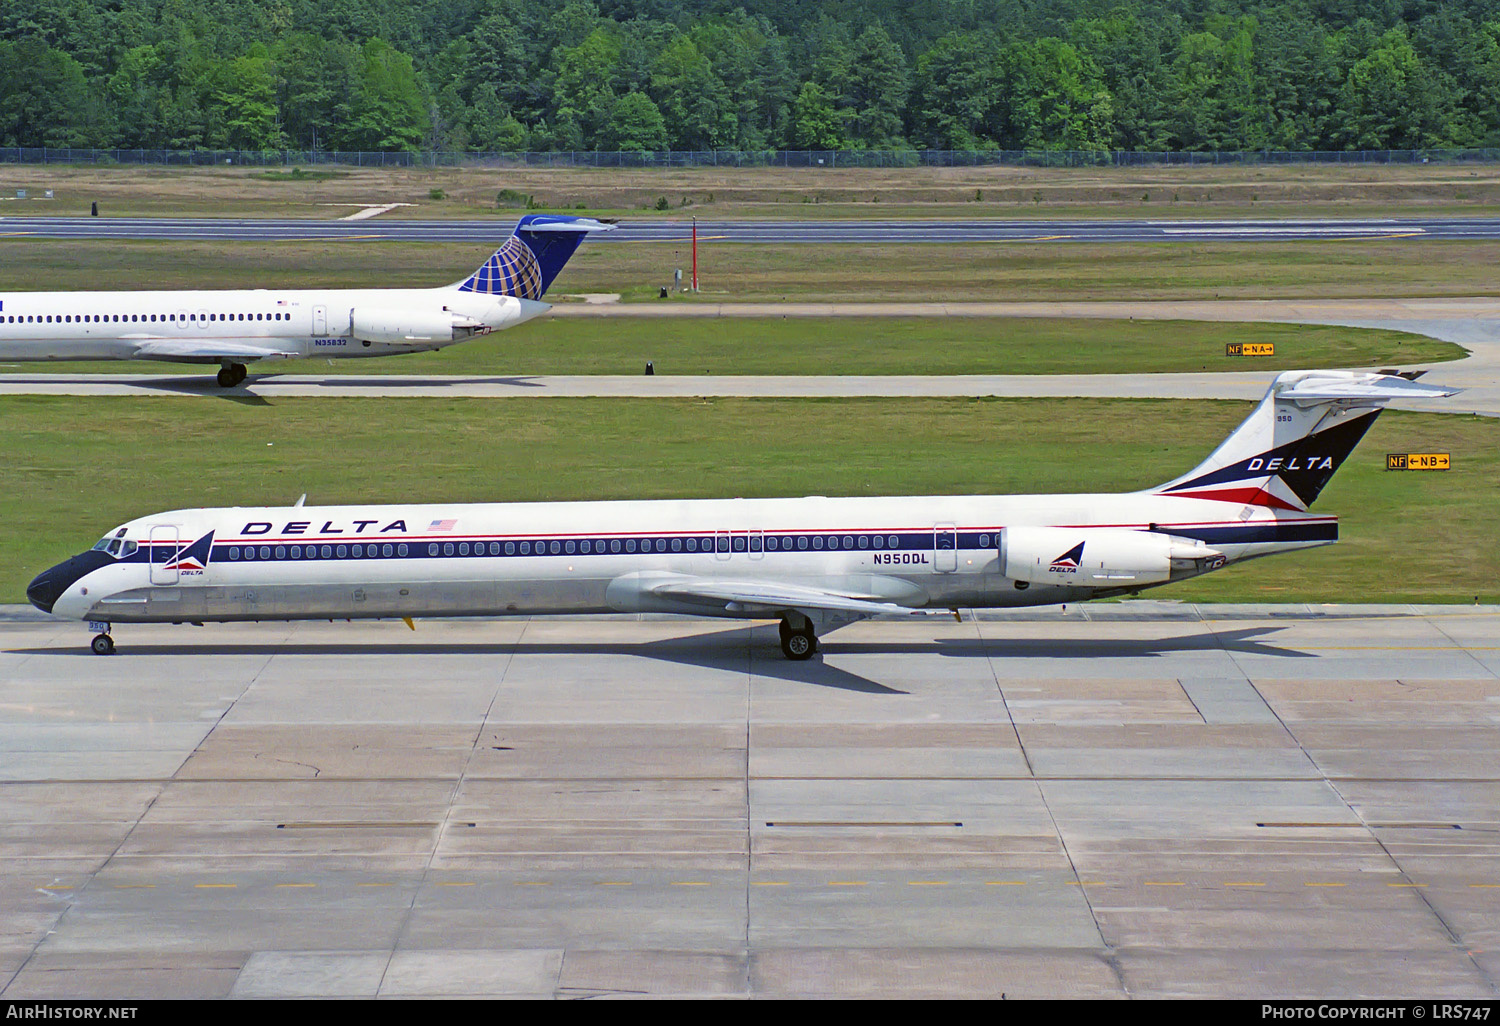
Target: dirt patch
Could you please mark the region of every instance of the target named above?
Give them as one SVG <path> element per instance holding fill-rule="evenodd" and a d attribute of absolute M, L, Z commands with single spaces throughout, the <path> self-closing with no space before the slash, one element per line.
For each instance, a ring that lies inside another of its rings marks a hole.
<path fill-rule="evenodd" d="M 412 204 L 393 215 L 432 218 L 511 214 L 527 208 L 629 213 L 633 216 L 784 217 L 1024 216 L 1091 212 L 1106 216 L 1292 215 L 1313 212 L 1480 210 L 1500 207 L 1500 165 L 1338 165 L 1282 166 L 1173 166 L 1061 169 L 1001 167 L 881 169 L 738 168 L 602 169 L 518 167 L 452 168 L 319 168 L 300 175 L 260 168 L 79 167 L 0 165 L 0 197 L 26 188 L 29 199 L 0 204 L 0 215 L 85 213 L 97 201 L 104 216 L 232 215 L 331 218 L 365 207 Z M 50 187 L 54 200 L 39 198 Z"/>

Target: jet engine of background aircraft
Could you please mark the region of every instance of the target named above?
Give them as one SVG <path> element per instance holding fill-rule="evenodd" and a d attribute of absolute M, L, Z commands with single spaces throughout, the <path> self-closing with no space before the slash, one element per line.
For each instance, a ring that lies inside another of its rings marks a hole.
<path fill-rule="evenodd" d="M 443 305 L 430 308 L 402 309 L 374 307 L 356 308 L 350 314 L 352 336 L 366 347 L 376 344 L 406 347 L 440 346 L 467 339 L 492 330 L 484 321 L 452 311 Z"/>

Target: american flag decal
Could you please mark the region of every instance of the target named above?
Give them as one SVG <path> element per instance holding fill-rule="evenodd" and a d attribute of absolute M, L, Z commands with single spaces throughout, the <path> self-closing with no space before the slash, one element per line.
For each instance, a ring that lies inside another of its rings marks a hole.
<path fill-rule="evenodd" d="M 456 519 L 445 519 L 443 520 L 433 520 L 429 526 L 428 530 L 433 531 L 448 531 L 452 530 L 456 523 Z"/>

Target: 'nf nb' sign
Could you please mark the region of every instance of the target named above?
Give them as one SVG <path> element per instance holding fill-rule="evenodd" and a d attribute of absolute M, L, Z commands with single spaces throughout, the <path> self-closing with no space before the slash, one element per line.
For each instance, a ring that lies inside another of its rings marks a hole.
<path fill-rule="evenodd" d="M 1275 343 L 1265 343 L 1228 343 L 1225 347 L 1227 356 L 1275 356 Z"/>
<path fill-rule="evenodd" d="M 1449 470 L 1451 466 L 1451 457 L 1449 453 L 1415 453 L 1405 454 L 1387 453 L 1386 470 Z"/>

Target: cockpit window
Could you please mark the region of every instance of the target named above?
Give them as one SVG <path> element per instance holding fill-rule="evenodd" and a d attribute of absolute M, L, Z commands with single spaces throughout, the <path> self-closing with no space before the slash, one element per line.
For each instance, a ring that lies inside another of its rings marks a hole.
<path fill-rule="evenodd" d="M 135 552 L 138 546 L 135 542 L 128 542 L 124 540 L 127 529 L 123 527 L 104 537 L 91 548 L 96 551 L 105 551 L 116 557 L 127 556 Z"/>

